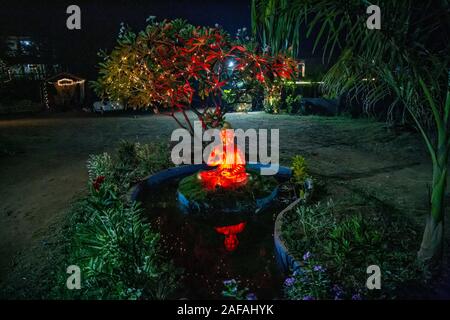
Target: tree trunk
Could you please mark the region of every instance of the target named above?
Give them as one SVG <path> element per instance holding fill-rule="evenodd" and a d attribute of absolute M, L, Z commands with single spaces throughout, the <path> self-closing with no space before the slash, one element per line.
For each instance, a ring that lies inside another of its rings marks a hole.
<path fill-rule="evenodd" d="M 441 144 L 442 148 L 438 148 L 436 161 L 433 165 L 433 177 L 432 192 L 430 201 L 431 207 L 431 212 L 427 219 L 426 225 L 420 249 L 418 253 L 418 260 L 424 268 L 426 275 L 429 276 L 438 270 L 443 253 L 444 226 L 445 206 L 445 195 L 447 184 L 447 169 L 448 149 L 445 144 Z"/>

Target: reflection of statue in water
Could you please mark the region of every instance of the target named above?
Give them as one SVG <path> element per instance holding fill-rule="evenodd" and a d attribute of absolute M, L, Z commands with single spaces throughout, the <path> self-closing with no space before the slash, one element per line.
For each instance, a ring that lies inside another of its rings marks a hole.
<path fill-rule="evenodd" d="M 224 241 L 224 245 L 227 251 L 233 251 L 238 247 L 239 241 L 237 237 L 237 234 L 242 232 L 245 228 L 246 224 L 246 222 L 241 222 L 241 223 L 234 225 L 215 227 L 216 232 L 217 232 L 224 235 L 225 237 Z"/>
<path fill-rule="evenodd" d="M 215 189 L 216 187 L 229 188 L 235 188 L 244 185 L 247 181 L 248 178 L 245 169 L 245 157 L 241 150 L 240 151 L 234 142 L 234 133 L 231 129 L 231 125 L 226 121 L 221 132 L 221 144 L 214 147 L 209 156 L 207 164 L 210 166 L 217 166 L 217 168 L 209 171 L 203 171 L 199 173 L 199 177 L 206 189 Z"/>

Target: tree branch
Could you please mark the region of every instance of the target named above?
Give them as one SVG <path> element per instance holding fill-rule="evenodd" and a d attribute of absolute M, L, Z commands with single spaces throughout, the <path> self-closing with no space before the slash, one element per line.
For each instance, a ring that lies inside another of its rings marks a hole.
<path fill-rule="evenodd" d="M 170 112 L 172 113 L 159 113 L 162 115 L 168 116 L 173 118 L 179 126 L 183 129 L 188 130 L 176 117 L 174 113 L 175 112 Z"/>
<path fill-rule="evenodd" d="M 191 134 L 194 135 L 194 130 L 192 125 L 184 109 L 181 109 L 182 115 L 183 113 L 184 118 L 190 129 Z"/>

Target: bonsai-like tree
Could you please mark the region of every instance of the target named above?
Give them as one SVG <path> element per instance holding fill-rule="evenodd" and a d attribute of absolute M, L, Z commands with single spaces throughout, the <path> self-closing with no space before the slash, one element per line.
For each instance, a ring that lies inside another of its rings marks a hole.
<path fill-rule="evenodd" d="M 419 261 L 427 267 L 438 266 L 443 250 L 443 241 L 445 206 L 444 202 L 447 183 L 447 168 L 450 145 L 449 132 L 450 98 L 449 80 L 450 64 L 450 2 L 446 0 L 425 0 L 421 1 L 403 0 L 381 0 L 376 3 L 381 9 L 381 17 L 382 25 L 380 30 L 371 30 L 366 27 L 368 1 L 358 0 L 341 1 L 337 0 L 253 0 L 253 15 L 254 30 L 260 34 L 264 43 L 278 49 L 281 40 L 293 44 L 297 49 L 299 28 L 306 26 L 307 35 L 315 29 L 315 47 L 321 43 L 324 57 L 330 57 L 339 49 L 341 53 L 336 63 L 325 76 L 324 89 L 333 95 L 338 96 L 344 93 L 351 97 L 362 97 L 367 108 L 387 97 L 392 100 L 391 111 L 401 108 L 406 111 L 407 116 L 405 120 L 410 121 L 415 125 L 423 138 L 432 160 L 432 173 L 430 211 L 418 256 Z M 285 26 L 278 29 L 277 25 Z"/>
<path fill-rule="evenodd" d="M 127 107 L 140 108 L 151 108 L 156 112 L 166 114 L 174 118 L 179 125 L 193 133 L 193 127 L 186 112 L 190 108 L 202 123 L 203 127 L 219 127 L 223 125 L 226 111 L 222 102 L 222 95 L 225 88 L 235 91 L 237 95 L 249 94 L 259 86 L 268 86 L 272 81 L 295 78 L 298 71 L 297 63 L 294 59 L 279 55 L 274 56 L 259 51 L 250 40 L 246 42 L 239 37 L 233 40 L 227 33 L 218 27 L 195 27 L 182 20 L 178 20 L 157 22 L 154 18 L 149 18 L 146 29 L 136 34 L 127 27 L 122 26 L 116 46 L 111 53 L 99 52 L 103 60 L 99 65 L 99 77 L 92 85 L 99 96 L 124 103 Z M 176 117 L 179 112 L 184 118 L 184 123 Z"/>

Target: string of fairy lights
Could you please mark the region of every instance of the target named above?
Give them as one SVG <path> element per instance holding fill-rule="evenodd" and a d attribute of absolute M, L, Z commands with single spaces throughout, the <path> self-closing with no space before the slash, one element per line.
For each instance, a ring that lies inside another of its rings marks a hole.
<path fill-rule="evenodd" d="M 56 85 L 60 87 L 71 86 L 79 84 L 82 84 L 86 81 L 83 79 L 79 80 L 75 80 L 67 78 L 63 78 L 56 81 Z"/>

